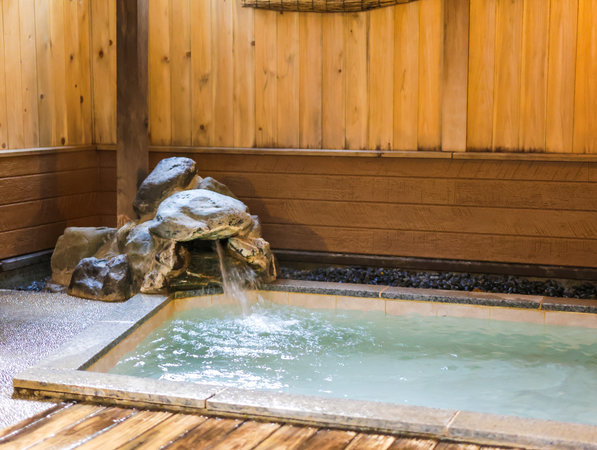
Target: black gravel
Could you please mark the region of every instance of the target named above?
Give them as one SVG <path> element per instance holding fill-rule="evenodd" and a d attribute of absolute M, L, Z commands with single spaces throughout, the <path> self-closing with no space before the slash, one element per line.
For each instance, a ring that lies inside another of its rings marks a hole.
<path fill-rule="evenodd" d="M 300 269 L 282 266 L 280 270 L 279 278 L 287 279 L 382 285 L 402 287 L 453 290 L 536 295 L 554 297 L 563 297 L 587 299 L 597 299 L 597 284 L 588 282 L 546 279 L 533 279 L 504 275 L 494 275 L 448 272 L 429 272 L 413 271 L 390 268 L 377 268 L 353 266 L 349 267 L 324 267 Z"/>
<path fill-rule="evenodd" d="M 534 279 L 505 275 L 495 275 L 449 272 L 432 272 L 414 271 L 391 268 L 376 268 L 355 266 L 345 267 L 336 267 L 298 268 L 280 266 L 279 278 L 288 279 L 381 285 L 417 288 L 520 294 L 587 299 L 597 299 L 597 284 L 570 280 Z M 24 285 L 13 287 L 18 290 L 41 292 L 45 286 L 47 279 L 43 279 Z"/>

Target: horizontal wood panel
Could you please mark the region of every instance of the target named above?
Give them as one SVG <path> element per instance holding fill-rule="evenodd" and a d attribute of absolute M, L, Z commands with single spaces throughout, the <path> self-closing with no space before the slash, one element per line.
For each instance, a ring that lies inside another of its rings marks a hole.
<path fill-rule="evenodd" d="M 0 179 L 0 204 L 7 204 L 82 193 L 93 192 L 98 191 L 98 172 L 97 168 L 81 170 L 15 177 L 3 178 Z"/>
<path fill-rule="evenodd" d="M 532 264 L 562 265 L 595 267 L 594 249 L 597 236 L 597 164 L 586 162 L 433 159 L 328 157 L 312 156 L 225 154 L 189 154 L 170 152 L 152 152 L 150 165 L 155 165 L 159 159 L 176 155 L 194 157 L 201 176 L 211 176 L 227 184 L 262 220 L 265 236 L 275 249 L 350 253 L 427 258 L 440 258 Z M 115 185 L 114 171 L 103 179 L 106 186 Z M 108 220 L 113 213 L 113 209 L 105 209 Z M 113 169 L 105 168 L 106 175 Z"/>
<path fill-rule="evenodd" d="M 464 233 L 597 239 L 597 212 L 568 212 L 564 214 L 554 214 L 553 211 L 510 209 L 505 215 L 503 209 L 490 208 L 410 205 L 350 202 L 312 201 L 285 199 L 280 200 L 245 198 L 240 198 L 249 206 L 251 213 L 259 216 L 262 223 L 275 224 L 294 224 L 298 226 L 317 226 L 446 232 Z"/>
<path fill-rule="evenodd" d="M 57 151 L 53 153 L 47 152 L 43 154 L 39 154 L 28 156 L 3 157 L 0 161 L 0 177 L 12 177 L 35 174 L 91 168 L 96 168 L 98 164 L 98 153 L 92 148 L 84 150 L 63 152 Z"/>
<path fill-rule="evenodd" d="M 410 256 L 415 257 L 507 262 L 554 265 L 597 267 L 597 261 L 594 256 L 597 251 L 597 241 L 507 236 L 477 235 L 450 233 L 357 229 L 334 227 L 310 227 L 291 225 L 277 225 L 263 224 L 263 236 L 269 240 L 274 249 L 303 250 L 346 253 L 355 253 Z"/>
<path fill-rule="evenodd" d="M 233 192 L 246 197 L 316 200 L 326 200 L 412 204 L 425 204 L 511 208 L 589 210 L 597 210 L 597 184 L 589 183 L 515 181 L 490 180 L 401 178 L 393 177 L 369 177 L 328 175 L 324 176 L 291 174 L 239 173 L 214 172 L 210 174 L 231 188 Z"/>
<path fill-rule="evenodd" d="M 98 226 L 102 224 L 102 216 L 93 216 L 89 217 L 62 221 L 50 224 L 46 224 L 29 228 L 23 228 L 16 230 L 0 232 L 0 259 L 34 252 L 53 248 L 59 236 L 63 233 L 65 228 L 69 226 Z"/>
<path fill-rule="evenodd" d="M 200 154 L 201 155 L 179 154 L 195 159 L 200 174 L 204 176 L 215 171 L 240 172 L 287 173 L 301 174 L 383 176 L 438 178 L 460 178 L 549 181 L 586 181 L 588 177 L 588 162 L 517 161 L 509 160 L 469 160 L 402 158 L 351 158 L 318 156 L 266 155 Z M 169 152 L 150 152 L 150 167 L 155 166 L 159 160 L 176 155 Z"/>
<path fill-rule="evenodd" d="M 215 171 L 199 172 L 204 176 L 211 176 L 226 184 L 238 195 L 254 198 L 266 198 L 316 200 L 327 200 L 361 202 L 467 206 L 476 207 L 515 208 L 554 210 L 559 209 L 586 211 L 597 211 L 597 185 L 589 182 L 547 182 L 445 178 L 414 178 L 325 175 L 311 175 L 267 173 L 235 173 Z M 102 171 L 102 186 L 115 186 L 115 171 L 108 169 Z M 338 173 L 331 168 L 329 173 Z"/>
<path fill-rule="evenodd" d="M 47 223 L 53 223 L 66 220 L 86 217 L 102 214 L 98 209 L 99 194 L 95 192 L 33 201 L 0 206 L 0 231 L 5 231 L 36 226 Z"/>

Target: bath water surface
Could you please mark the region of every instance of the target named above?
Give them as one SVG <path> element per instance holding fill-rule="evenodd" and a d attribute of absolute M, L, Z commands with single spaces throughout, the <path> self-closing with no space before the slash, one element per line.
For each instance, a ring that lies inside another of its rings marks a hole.
<path fill-rule="evenodd" d="M 134 351 L 124 356 L 110 372 L 160 379 L 216 384 L 243 388 L 474 411 L 597 425 L 597 333 L 592 329 L 449 317 L 393 316 L 372 312 L 317 310 L 260 302 L 251 306 L 247 316 L 234 307 L 216 306 L 180 312 L 151 333 Z"/>

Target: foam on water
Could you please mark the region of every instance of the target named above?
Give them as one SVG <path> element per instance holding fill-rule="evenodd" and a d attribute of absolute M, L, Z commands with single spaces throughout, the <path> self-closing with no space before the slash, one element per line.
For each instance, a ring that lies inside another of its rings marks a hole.
<path fill-rule="evenodd" d="M 250 315 L 239 315 L 235 307 L 213 307 L 182 312 L 155 331 L 130 354 L 125 355 L 111 372 L 146 377 L 227 385 L 236 387 L 456 409 L 592 424 L 597 424 L 597 337 L 593 330 L 569 327 L 549 327 L 531 324 L 445 317 L 391 316 L 372 312 L 312 310 L 261 302 L 250 307 Z"/>

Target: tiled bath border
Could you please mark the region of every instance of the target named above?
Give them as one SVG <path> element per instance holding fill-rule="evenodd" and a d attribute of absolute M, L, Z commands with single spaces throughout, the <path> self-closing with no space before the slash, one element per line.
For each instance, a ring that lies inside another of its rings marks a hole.
<path fill-rule="evenodd" d="M 56 400 L 77 400 L 153 409 L 161 409 L 233 417 L 244 417 L 347 429 L 410 435 L 419 435 L 482 443 L 547 448 L 597 448 L 597 426 L 564 423 L 462 411 L 268 392 L 244 390 L 220 386 L 147 379 L 84 370 L 98 370 L 104 356 L 109 360 L 109 354 L 139 334 L 176 310 L 192 304 L 211 304 L 215 291 L 188 302 L 157 296 L 138 295 L 117 307 L 111 320 L 101 321 L 87 330 L 53 356 L 34 367 L 19 374 L 13 381 L 15 396 L 21 398 Z M 597 301 L 587 300 L 554 299 L 531 296 L 490 294 L 396 288 L 377 286 L 283 280 L 264 287 L 260 294 L 269 301 L 324 308 L 383 310 L 387 314 L 421 313 L 425 315 L 450 315 L 583 326 L 597 329 Z M 482 308 L 488 304 L 498 308 Z M 298 294 L 290 297 L 289 292 Z"/>

